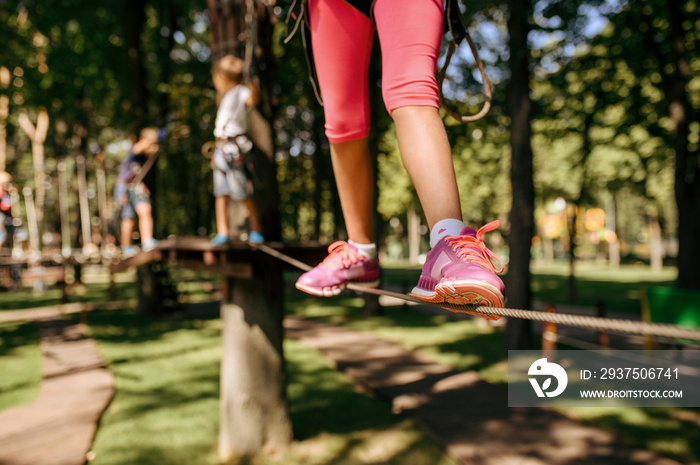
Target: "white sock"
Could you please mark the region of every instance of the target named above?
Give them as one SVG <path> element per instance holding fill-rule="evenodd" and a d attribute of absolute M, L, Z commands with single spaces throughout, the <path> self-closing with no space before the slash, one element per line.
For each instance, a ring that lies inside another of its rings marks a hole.
<path fill-rule="evenodd" d="M 369 244 L 363 244 L 357 243 L 349 239 L 348 243 L 354 246 L 357 250 L 359 254 L 369 259 L 369 260 L 373 260 L 377 257 L 377 253 L 376 244 L 373 243 Z"/>
<path fill-rule="evenodd" d="M 441 239 L 447 236 L 459 236 L 465 225 L 461 220 L 450 218 L 438 221 L 431 230 L 430 239 L 430 248 L 434 247 Z"/>

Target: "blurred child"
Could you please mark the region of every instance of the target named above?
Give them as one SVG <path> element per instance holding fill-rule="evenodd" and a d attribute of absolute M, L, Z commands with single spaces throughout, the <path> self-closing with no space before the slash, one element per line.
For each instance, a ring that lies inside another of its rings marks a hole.
<path fill-rule="evenodd" d="M 156 156 L 159 150 L 159 143 L 163 136 L 162 131 L 154 127 L 147 127 L 142 130 L 138 140 L 133 146 L 129 154 L 122 164 L 115 188 L 115 197 L 117 205 L 121 207 L 121 240 L 122 256 L 127 258 L 136 254 L 138 250 L 132 243 L 132 235 L 138 218 L 141 241 L 141 250 L 150 251 L 156 246 L 157 242 L 153 237 L 153 222 L 150 192 L 144 183 L 142 177 L 136 180 L 149 157 Z"/>
<path fill-rule="evenodd" d="M 218 95 L 219 105 L 216 118 L 214 133 L 217 141 L 214 155 L 212 159 L 217 233 L 210 243 L 214 246 L 226 244 L 229 240 L 228 198 L 237 201 L 242 201 L 248 210 L 250 226 L 249 241 L 253 243 L 264 243 L 257 210 L 248 189 L 250 177 L 245 165 L 245 158 L 253 149 L 253 142 L 247 134 L 249 127 L 249 112 L 257 103 L 257 92 L 242 83 L 244 61 L 228 54 L 215 63 L 212 72 L 213 83 Z"/>
<path fill-rule="evenodd" d="M 7 186 L 12 179 L 10 174 L 4 171 L 0 171 L 0 247 L 4 246 L 7 241 L 10 246 L 12 242 L 13 228 L 12 203 L 11 196 L 7 189 Z"/>

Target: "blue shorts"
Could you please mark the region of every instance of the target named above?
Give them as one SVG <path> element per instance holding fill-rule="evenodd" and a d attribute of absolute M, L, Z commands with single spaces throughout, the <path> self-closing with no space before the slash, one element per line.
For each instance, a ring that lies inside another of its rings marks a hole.
<path fill-rule="evenodd" d="M 135 209 L 136 206 L 143 203 L 151 204 L 149 193 L 141 183 L 128 195 L 125 203 L 123 204 L 121 212 L 121 218 L 126 219 L 135 219 L 137 215 Z M 115 190 L 114 192 L 116 205 L 122 205 L 124 195 L 126 194 L 127 185 L 118 181 L 115 186 Z"/>
<path fill-rule="evenodd" d="M 228 196 L 235 201 L 240 201 L 250 197 L 248 186 L 248 178 L 244 166 L 232 167 L 225 162 L 221 151 L 217 149 L 214 155 L 213 181 L 214 185 L 214 197 Z"/>

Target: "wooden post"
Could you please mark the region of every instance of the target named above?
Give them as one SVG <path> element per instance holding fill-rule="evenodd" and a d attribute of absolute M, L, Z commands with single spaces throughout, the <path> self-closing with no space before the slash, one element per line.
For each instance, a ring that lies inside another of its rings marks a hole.
<path fill-rule="evenodd" d="M 70 231 L 69 214 L 68 195 L 66 177 L 66 164 L 64 160 L 60 160 L 57 164 L 57 166 L 59 210 L 60 216 L 61 242 L 61 254 L 64 259 L 68 259 L 72 254 Z"/>
<path fill-rule="evenodd" d="M 78 193 L 78 203 L 80 215 L 82 238 L 82 252 L 85 259 L 90 258 L 96 251 L 96 246 L 92 243 L 91 224 L 87 192 L 87 178 L 85 164 L 85 156 L 79 153 L 76 158 Z"/>
<path fill-rule="evenodd" d="M 221 421 L 219 441 L 219 455 L 223 462 L 232 458 L 279 452 L 287 448 L 292 439 L 292 426 L 289 418 L 285 392 L 284 360 L 282 347 L 283 337 L 283 317 L 282 278 L 280 265 L 270 260 L 261 260 L 256 263 L 250 276 L 237 278 L 229 276 L 224 279 L 224 300 L 221 307 L 223 352 L 221 371 Z"/>
<path fill-rule="evenodd" d="M 641 313 L 642 321 L 647 322 L 651 322 L 651 318 L 650 307 L 646 286 L 640 288 Z M 652 336 L 645 336 L 644 349 L 647 350 L 653 350 L 656 348 L 656 344 Z"/>
<path fill-rule="evenodd" d="M 6 123 L 9 113 L 9 98 L 4 94 L 0 96 L 0 171 L 6 171 L 7 149 L 7 140 Z"/>
<path fill-rule="evenodd" d="M 29 233 L 30 251 L 30 262 L 38 261 L 40 257 L 40 242 L 36 212 L 32 189 L 29 187 L 24 187 L 23 194 L 25 197 L 25 208 L 27 215 L 27 221 Z"/>
<path fill-rule="evenodd" d="M 21 112 L 18 119 L 19 125 L 31 141 L 33 158 L 35 185 L 36 220 L 38 227 L 39 233 L 41 233 L 43 222 L 44 196 L 45 196 L 44 181 L 44 145 L 49 125 L 49 117 L 45 108 L 41 107 L 38 110 L 36 127 L 30 120 L 26 112 Z"/>
<path fill-rule="evenodd" d="M 598 331 L 598 344 L 602 347 L 606 349 L 610 347 L 610 341 L 609 336 L 606 332 L 601 330 L 602 331 Z M 600 318 L 606 318 L 606 312 L 605 305 L 604 301 L 600 300 L 596 302 L 597 314 L 596 316 Z"/>
<path fill-rule="evenodd" d="M 549 351 L 553 352 L 556 351 L 557 345 L 557 324 L 549 322 L 545 322 L 543 326 L 542 339 L 542 351 Z M 548 313 L 556 313 L 555 309 L 550 303 L 545 310 Z"/>

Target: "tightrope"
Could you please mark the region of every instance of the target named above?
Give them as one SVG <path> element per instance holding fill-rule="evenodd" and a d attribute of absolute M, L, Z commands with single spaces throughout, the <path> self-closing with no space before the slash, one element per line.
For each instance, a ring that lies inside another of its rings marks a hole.
<path fill-rule="evenodd" d="M 349 283 L 346 287 L 356 292 L 387 296 L 424 305 L 428 305 L 463 312 L 474 312 L 486 315 L 494 315 L 573 326 L 631 334 L 635 334 L 688 340 L 700 342 L 700 330 L 684 328 L 674 325 L 621 319 L 605 318 L 562 313 L 552 313 L 535 310 L 530 310 L 494 307 L 485 307 L 445 303 L 430 303 L 406 294 L 389 291 L 382 289 L 368 288 Z M 264 244 L 255 244 L 253 247 L 298 268 L 303 271 L 308 271 L 314 268 L 307 264 L 286 255 Z"/>

